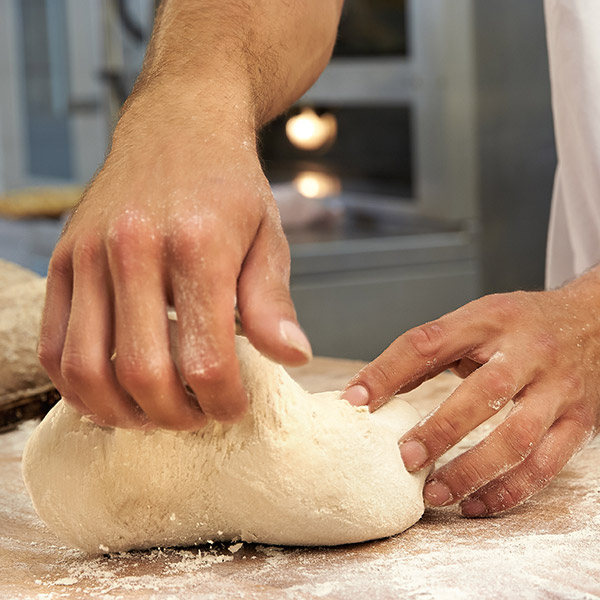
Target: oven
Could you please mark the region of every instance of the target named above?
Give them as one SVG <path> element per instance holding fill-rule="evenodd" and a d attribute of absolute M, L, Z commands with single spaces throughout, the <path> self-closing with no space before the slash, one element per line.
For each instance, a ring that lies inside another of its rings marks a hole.
<path fill-rule="evenodd" d="M 271 122 L 260 135 L 260 152 L 266 174 L 274 186 L 310 201 L 326 217 L 286 228 L 292 251 L 291 290 L 301 320 L 318 354 L 371 359 L 405 329 L 438 316 L 480 295 L 481 279 L 478 251 L 478 190 L 475 30 L 476 2 L 467 0 L 346 0 L 338 41 L 330 64 L 313 87 L 285 114 Z M 0 6 L 0 77 L 10 85 L 0 86 L 0 187 L 12 188 L 50 182 L 85 182 L 101 163 L 115 116 L 139 69 L 151 24 L 154 0 L 5 0 Z"/>

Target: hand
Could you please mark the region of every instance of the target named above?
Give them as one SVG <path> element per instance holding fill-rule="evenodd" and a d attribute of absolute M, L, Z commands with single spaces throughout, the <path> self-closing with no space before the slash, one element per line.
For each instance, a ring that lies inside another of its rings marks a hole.
<path fill-rule="evenodd" d="M 440 468 L 429 477 L 423 493 L 430 506 L 440 506 L 460 502 L 464 516 L 491 515 L 514 507 L 548 485 L 572 456 L 594 436 L 600 423 L 600 284 L 598 271 L 593 271 L 563 288 L 553 291 L 528 293 L 522 292 L 484 297 L 434 321 L 411 330 L 401 336 L 378 358 L 359 372 L 346 389 L 345 396 L 352 404 L 367 404 L 374 410 L 395 393 L 407 391 L 450 367 L 465 379 L 449 398 L 403 437 L 400 448 L 407 470 L 414 471 L 427 467 L 476 427 L 512 400 L 514 405 L 505 420 L 480 443 Z"/>
<path fill-rule="evenodd" d="M 234 350 L 235 309 L 237 303 L 245 333 L 259 350 L 280 362 L 295 365 L 307 362 L 312 351 L 298 324 L 289 294 L 289 249 L 279 222 L 278 212 L 256 154 L 253 128 L 237 115 L 214 106 L 199 106 L 180 95 L 170 103 L 164 93 L 158 101 L 133 101 L 119 123 L 108 158 L 75 211 L 52 256 L 39 350 L 40 360 L 66 401 L 101 424 L 129 427 L 158 426 L 171 429 L 198 429 L 209 417 L 228 423 L 239 419 L 248 407 Z M 177 310 L 178 360 L 175 364 L 170 350 L 167 311 L 170 304 Z M 195 394 L 187 393 L 184 381 Z"/>

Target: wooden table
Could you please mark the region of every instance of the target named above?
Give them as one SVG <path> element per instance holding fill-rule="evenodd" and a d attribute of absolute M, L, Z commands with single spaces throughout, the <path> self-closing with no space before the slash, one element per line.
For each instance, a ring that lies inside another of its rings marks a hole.
<path fill-rule="evenodd" d="M 309 549 L 245 545 L 234 554 L 224 546 L 128 553 L 114 556 L 89 558 L 81 552 L 64 546 L 39 521 L 32 508 L 20 477 L 20 460 L 23 444 L 33 425 L 29 422 L 19 430 L 0 436 L 0 599 L 34 598 L 51 600 L 62 598 L 151 599 L 206 598 L 291 599 L 324 598 L 414 599 L 547 598 L 589 599 L 600 597 L 600 438 L 575 457 L 551 486 L 526 504 L 502 516 L 477 520 L 464 519 L 452 508 L 426 512 L 422 520 L 406 532 L 390 539 L 342 547 Z M 291 370 L 309 391 L 340 388 L 361 364 L 357 362 L 317 358 L 310 366 Z M 410 394 L 411 401 L 424 413 L 448 395 L 458 381 L 446 373 Z M 465 439 L 455 453 L 474 443 L 494 426 L 487 423 Z"/>

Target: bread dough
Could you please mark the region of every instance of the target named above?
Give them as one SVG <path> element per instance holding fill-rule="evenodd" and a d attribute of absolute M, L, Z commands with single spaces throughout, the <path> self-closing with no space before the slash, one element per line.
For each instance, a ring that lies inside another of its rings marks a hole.
<path fill-rule="evenodd" d="M 32 271 L 14 263 L 0 259 L 0 294 L 17 284 L 29 282 L 42 279 L 39 275 Z"/>
<path fill-rule="evenodd" d="M 33 394 L 36 390 L 52 388 L 49 378 L 39 363 L 37 355 L 37 343 L 47 280 L 28 270 L 8 262 L 0 260 L 0 402 L 22 395 Z"/>
<path fill-rule="evenodd" d="M 423 513 L 422 489 L 426 473 L 408 474 L 403 465 L 396 441 L 420 418 L 413 407 L 396 398 L 371 415 L 365 408 L 354 408 L 340 398 L 340 392 L 308 394 L 279 366 L 259 354 L 244 337 L 236 340 L 242 378 L 250 400 L 250 409 L 242 421 L 231 426 L 213 422 L 198 432 L 148 432 L 98 427 L 61 402 L 50 412 L 28 441 L 23 458 L 24 479 L 38 514 L 59 538 L 90 553 L 171 546 L 188 546 L 213 541 L 243 541 L 290 545 L 338 545 L 391 536 L 413 525 Z"/>

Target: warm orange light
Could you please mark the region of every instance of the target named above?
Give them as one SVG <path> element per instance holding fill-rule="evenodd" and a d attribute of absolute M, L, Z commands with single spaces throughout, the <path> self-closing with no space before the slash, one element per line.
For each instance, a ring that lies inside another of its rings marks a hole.
<path fill-rule="evenodd" d="M 305 171 L 298 174 L 294 180 L 294 185 L 300 194 L 307 198 L 321 198 L 334 196 L 339 194 L 341 190 L 341 183 L 339 178 L 325 173 L 309 171 Z"/>
<path fill-rule="evenodd" d="M 305 107 L 299 114 L 292 117 L 286 122 L 286 134 L 291 143 L 297 147 L 304 150 L 317 150 L 332 142 L 335 138 L 337 133 L 337 121 L 333 114 L 327 113 L 320 116 L 312 109 Z"/>

